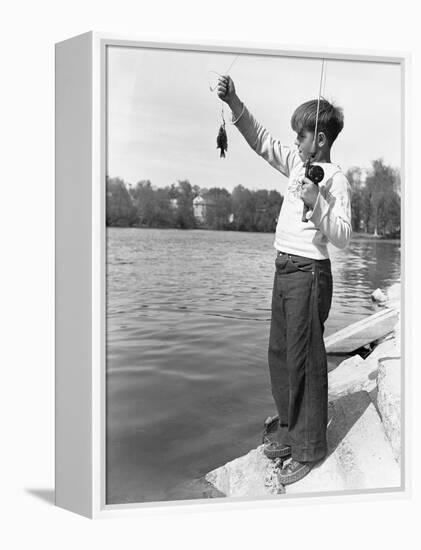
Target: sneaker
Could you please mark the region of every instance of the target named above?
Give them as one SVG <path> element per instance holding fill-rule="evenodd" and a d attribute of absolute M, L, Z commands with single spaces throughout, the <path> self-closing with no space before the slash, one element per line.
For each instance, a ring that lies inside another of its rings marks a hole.
<path fill-rule="evenodd" d="M 267 417 L 267 418 L 264 423 L 264 428 L 262 440 L 262 443 L 267 443 L 273 439 L 274 438 L 269 436 L 272 435 L 278 431 L 279 427 L 279 416 L 278 415 L 271 417 L 272 416 Z"/>
<path fill-rule="evenodd" d="M 300 462 L 296 460 L 292 459 L 284 464 L 278 475 L 279 482 L 283 485 L 286 485 L 294 483 L 300 480 L 306 476 L 310 472 L 315 462 Z"/>
<path fill-rule="evenodd" d="M 264 445 L 263 451 L 266 456 L 271 459 L 283 458 L 289 456 L 291 453 L 291 449 L 289 446 L 285 445 L 278 441 L 279 433 L 279 418 L 276 414 L 276 416 L 267 418 L 264 424 L 264 429 L 262 441 Z"/>
<path fill-rule="evenodd" d="M 291 453 L 291 447 L 274 440 L 271 440 L 264 444 L 263 451 L 266 457 L 272 459 L 288 457 Z"/>

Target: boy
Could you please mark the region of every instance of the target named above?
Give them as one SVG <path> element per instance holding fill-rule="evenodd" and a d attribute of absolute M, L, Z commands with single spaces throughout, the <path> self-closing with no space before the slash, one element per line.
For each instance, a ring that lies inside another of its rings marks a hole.
<path fill-rule="evenodd" d="M 297 134 L 296 149 L 281 145 L 256 120 L 237 96 L 233 81 L 228 75 L 218 79 L 217 91 L 219 98 L 228 104 L 232 112 L 232 120 L 253 150 L 288 178 L 288 186 L 278 219 L 274 246 L 277 251 L 272 301 L 272 312 L 268 356 L 272 392 L 278 412 L 276 431 L 266 436 L 264 451 L 269 458 L 290 458 L 283 463 L 279 478 L 284 485 L 298 481 L 310 472 L 313 465 L 325 457 L 327 450 L 326 432 L 327 428 L 327 361 L 323 338 L 324 325 L 329 313 L 332 296 L 332 277 L 327 242 L 344 249 L 351 237 L 351 196 L 349 183 L 339 167 L 330 161 L 330 148 L 343 127 L 343 112 L 325 100 L 320 100 L 315 152 L 312 146 L 316 124 L 317 100 L 309 101 L 299 106 L 292 115 L 291 126 Z M 318 187 L 305 177 L 304 163 L 312 152 L 314 153 L 313 161 L 322 167 L 325 175 Z M 302 218 L 304 204 L 308 209 L 305 223 Z"/>

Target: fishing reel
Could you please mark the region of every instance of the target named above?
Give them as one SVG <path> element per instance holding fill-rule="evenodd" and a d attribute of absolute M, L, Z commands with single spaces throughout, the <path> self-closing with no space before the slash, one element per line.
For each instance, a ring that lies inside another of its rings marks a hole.
<path fill-rule="evenodd" d="M 311 180 L 313 184 L 318 185 L 324 178 L 324 172 L 323 168 L 318 165 L 313 164 L 309 161 L 307 161 L 305 171 L 305 177 Z M 302 222 L 308 222 L 306 215 L 310 208 L 304 203 L 302 219 Z"/>

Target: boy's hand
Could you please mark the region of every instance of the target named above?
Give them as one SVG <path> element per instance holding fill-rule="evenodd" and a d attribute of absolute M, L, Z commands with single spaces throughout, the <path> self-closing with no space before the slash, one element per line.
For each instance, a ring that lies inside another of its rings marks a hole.
<path fill-rule="evenodd" d="M 303 177 L 301 180 L 302 186 L 301 197 L 305 204 L 310 208 L 314 208 L 316 203 L 319 192 L 319 187 L 313 183 L 309 178 Z"/>
<path fill-rule="evenodd" d="M 220 99 L 229 104 L 233 101 L 236 96 L 236 92 L 235 88 L 234 83 L 230 76 L 225 75 L 218 78 L 217 90 L 217 94 Z"/>

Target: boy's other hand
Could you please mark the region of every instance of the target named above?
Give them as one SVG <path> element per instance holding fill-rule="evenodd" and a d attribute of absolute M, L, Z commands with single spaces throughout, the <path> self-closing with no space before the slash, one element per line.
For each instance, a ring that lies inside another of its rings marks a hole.
<path fill-rule="evenodd" d="M 235 88 L 234 83 L 230 76 L 225 75 L 218 78 L 217 90 L 217 94 L 219 98 L 228 104 L 233 100 L 236 95 L 236 91 Z"/>
<path fill-rule="evenodd" d="M 302 185 L 301 196 L 302 199 L 307 206 L 314 209 L 318 196 L 319 192 L 319 187 L 313 183 L 309 178 L 303 177 L 301 180 Z"/>

